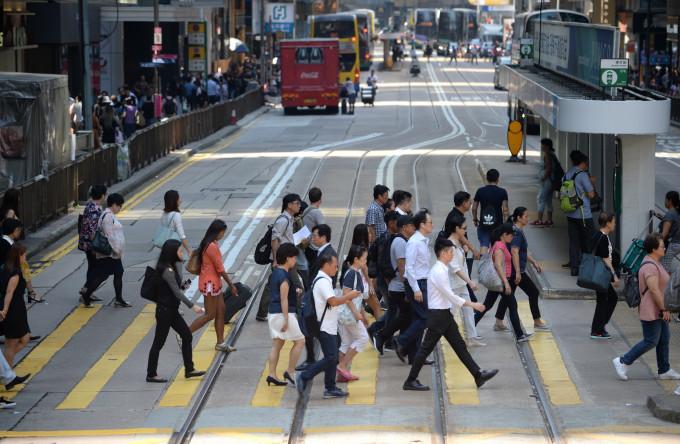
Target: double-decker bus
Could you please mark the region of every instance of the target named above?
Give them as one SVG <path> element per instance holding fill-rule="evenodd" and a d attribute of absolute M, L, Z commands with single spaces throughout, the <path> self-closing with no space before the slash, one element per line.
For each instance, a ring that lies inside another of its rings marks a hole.
<path fill-rule="evenodd" d="M 376 36 L 375 27 L 375 13 L 373 10 L 369 9 L 357 9 L 354 11 L 358 12 L 365 13 L 368 15 L 368 25 L 369 37 L 372 42 Z"/>
<path fill-rule="evenodd" d="M 342 13 L 338 14 L 326 14 L 311 17 L 311 38 L 337 38 L 339 42 L 339 72 L 338 79 L 340 84 L 344 83 L 348 76 L 356 85 L 360 80 L 359 53 L 359 35 L 356 15 L 349 13 Z"/>
<path fill-rule="evenodd" d="M 457 48 L 457 44 L 460 39 L 460 30 L 455 19 L 455 12 L 452 10 L 448 10 L 442 9 L 439 14 L 435 46 L 435 49 L 438 55 L 444 55 L 448 46 L 453 42 Z"/>
<path fill-rule="evenodd" d="M 356 16 L 357 22 L 359 46 L 360 70 L 368 70 L 372 64 L 371 57 L 372 48 L 369 25 L 369 18 L 367 13 L 358 11 L 349 11 Z"/>
<path fill-rule="evenodd" d="M 415 10 L 414 15 L 415 20 L 414 31 L 414 42 L 416 48 L 422 48 L 426 43 L 435 39 L 437 31 L 438 9 L 424 9 L 420 8 Z"/>
<path fill-rule="evenodd" d="M 473 39 L 477 38 L 478 29 L 477 20 L 477 14 L 475 10 L 463 8 L 454 8 L 453 10 L 455 14 L 456 26 L 460 33 L 458 39 L 467 42 Z"/>

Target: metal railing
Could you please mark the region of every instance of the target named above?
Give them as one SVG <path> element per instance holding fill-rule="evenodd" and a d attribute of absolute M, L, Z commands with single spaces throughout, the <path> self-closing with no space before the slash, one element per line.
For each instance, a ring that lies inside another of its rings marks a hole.
<path fill-rule="evenodd" d="M 39 176 L 16 186 L 21 195 L 20 213 L 25 229 L 35 231 L 49 221 L 55 219 L 77 203 L 88 200 L 88 190 L 91 185 L 99 183 L 109 186 L 118 182 L 118 145 L 109 144 L 80 156 L 74 161 L 51 170 L 44 176 Z M 129 149 L 131 174 L 136 172 L 174 150 L 178 149 L 187 144 L 205 138 L 230 124 L 232 110 L 236 110 L 236 116 L 238 120 L 263 105 L 263 92 L 261 87 L 231 100 L 215 104 L 206 108 L 185 113 L 137 131 L 127 141 Z M 4 192 L 0 199 L 4 199 Z"/>

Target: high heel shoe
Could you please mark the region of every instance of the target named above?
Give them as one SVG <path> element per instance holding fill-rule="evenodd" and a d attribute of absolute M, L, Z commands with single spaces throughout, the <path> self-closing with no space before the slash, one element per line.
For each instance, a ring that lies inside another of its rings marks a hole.
<path fill-rule="evenodd" d="M 35 291 L 31 291 L 27 293 L 27 299 L 29 303 L 40 303 L 45 302 L 45 299 L 36 297 L 36 295 Z"/>
<path fill-rule="evenodd" d="M 294 379 L 287 371 L 283 373 L 284 379 L 288 380 L 292 385 L 294 388 L 296 385 Z M 295 375 L 295 373 L 292 374 Z"/>
<path fill-rule="evenodd" d="M 273 384 L 276 386 L 283 386 L 287 385 L 287 382 L 283 381 L 280 381 L 270 376 L 268 376 L 266 380 L 266 381 L 269 387 L 272 383 Z"/>

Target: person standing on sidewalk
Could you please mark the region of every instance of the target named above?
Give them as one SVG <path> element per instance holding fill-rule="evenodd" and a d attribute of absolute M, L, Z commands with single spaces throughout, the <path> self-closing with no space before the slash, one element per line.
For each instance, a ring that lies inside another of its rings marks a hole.
<path fill-rule="evenodd" d="M 540 293 L 533 281 L 526 272 L 526 268 L 527 262 L 531 263 L 539 274 L 542 273 L 542 269 L 538 263 L 528 251 L 528 243 L 523 231 L 527 224 L 529 219 L 528 209 L 524 207 L 517 207 L 507 222 L 513 223 L 514 232 L 513 239 L 511 243 L 512 271 L 509 282 L 514 296 L 517 287 L 521 288 L 528 296 L 530 308 L 534 324 L 534 331 L 550 331 L 551 327 L 542 320 L 538 303 Z M 504 319 L 507 307 L 504 300 L 500 300 L 496 315 L 497 323 Z"/>
<path fill-rule="evenodd" d="M 554 170 L 554 159 L 556 159 L 554 153 L 553 143 L 551 139 L 545 138 L 541 140 L 541 150 L 542 154 L 541 159 L 539 175 L 539 192 L 537 197 L 538 209 L 537 219 L 528 225 L 536 227 L 550 227 L 554 225 L 553 220 L 553 183 L 551 178 Z M 544 209 L 547 213 L 547 220 L 544 224 L 543 219 Z M 563 178 L 554 178 L 560 180 Z"/>
<path fill-rule="evenodd" d="M 434 249 L 437 260 L 429 273 L 427 281 L 428 302 L 427 323 L 427 332 L 420 348 L 414 359 L 409 375 L 403 386 L 404 390 L 426 391 L 430 388 L 420 383 L 417 378 L 421 369 L 429 355 L 443 336 L 451 346 L 458 357 L 474 378 L 477 387 L 481 387 L 484 383 L 496 375 L 499 370 L 482 371 L 471 356 L 460 333 L 452 313 L 453 305 L 460 307 L 467 306 L 479 311 L 483 311 L 485 307 L 481 304 L 471 302 L 456 295 L 451 289 L 447 264 L 453 259 L 454 254 L 452 241 L 445 238 L 437 238 Z"/>
<path fill-rule="evenodd" d="M 612 261 L 612 254 L 613 248 L 608 236 L 615 228 L 616 224 L 615 213 L 611 212 L 600 212 L 598 219 L 600 229 L 594 236 L 592 240 L 593 249 L 596 256 L 601 257 L 613 276 L 614 287 L 619 287 L 619 280 L 615 272 Z M 606 292 L 596 292 L 596 306 L 591 328 L 590 339 L 611 339 L 611 335 L 605 330 L 605 326 L 609 322 L 618 302 L 618 296 L 610 283 Z"/>
<path fill-rule="evenodd" d="M 325 387 L 323 399 L 348 397 L 349 393 L 338 388 L 336 384 L 336 374 L 338 359 L 338 311 L 337 307 L 348 302 L 354 297 L 361 297 L 354 291 L 340 297 L 336 296 L 330 276 L 336 276 L 338 269 L 338 261 L 336 256 L 323 252 L 318 259 L 320 269 L 316 278 L 312 284 L 315 307 L 317 319 L 320 323 L 320 331 L 318 337 L 324 357 L 296 375 L 296 387 L 301 398 L 307 387 L 308 381 L 324 371 L 324 381 Z"/>
<path fill-rule="evenodd" d="M 276 267 L 276 253 L 279 245 L 283 243 L 291 243 L 295 246 L 293 229 L 294 227 L 294 215 L 298 212 L 301 205 L 301 199 L 299 195 L 291 193 L 284 196 L 282 206 L 282 213 L 276 219 L 272 227 L 271 246 L 272 250 L 270 259 L 272 260 L 271 266 L 272 270 Z M 263 291 L 256 316 L 256 321 L 266 322 L 269 303 L 270 287 L 269 279 Z M 304 289 L 299 275 L 296 269 L 292 268 L 289 273 L 295 284 L 296 288 Z"/>
<path fill-rule="evenodd" d="M 518 313 L 517 302 L 509 282 L 512 272 L 512 257 L 506 245 L 512 243 L 514 235 L 514 229 L 511 223 L 503 223 L 496 229 L 492 235 L 493 246 L 491 252 L 496 271 L 503 281 L 504 287 L 504 292 L 488 291 L 484 303 L 485 310 L 482 312 L 475 313 L 475 324 L 479 322 L 486 312 L 488 312 L 495 303 L 496 299 L 500 296 L 509 310 L 511 324 L 518 342 L 524 342 L 530 340 L 535 334 L 533 333 L 527 334 L 523 332 Z M 494 331 L 507 331 L 507 327 L 502 324 L 502 319 L 497 319 L 494 327 Z"/>
<path fill-rule="evenodd" d="M 565 175 L 565 180 L 574 180 L 575 189 L 578 196 L 582 201 L 582 205 L 574 210 L 566 213 L 568 224 L 569 252 L 569 263 L 563 264 L 563 268 L 571 268 L 571 276 L 578 276 L 581 254 L 591 251 L 589 246 L 595 232 L 590 203 L 590 199 L 595 198 L 595 191 L 593 185 L 596 180 L 596 176 L 590 176 L 585 172 L 588 168 L 588 158 L 585 154 L 578 150 L 574 150 L 569 154 L 574 166 Z"/>
<path fill-rule="evenodd" d="M 661 221 L 659 225 L 659 230 L 666 246 L 666 251 L 664 257 L 659 260 L 669 274 L 673 272 L 671 269 L 674 258 L 680 254 L 680 218 L 678 214 L 680 207 L 680 194 L 676 191 L 668 191 L 665 197 L 665 205 L 668 210 L 665 215 L 661 216 L 658 212 L 656 215 Z"/>
<path fill-rule="evenodd" d="M 402 362 L 406 362 L 406 356 L 411 364 L 421 344 L 426 324 L 428 306 L 427 295 L 427 279 L 430 269 L 430 260 L 429 241 L 428 237 L 433 231 L 433 219 L 427 210 L 422 210 L 416 214 L 413 221 L 416 232 L 407 242 L 405 258 L 405 293 L 411 307 L 412 319 L 411 325 L 396 338 L 395 343 L 397 356 Z"/>
<path fill-rule="evenodd" d="M 497 169 L 490 169 L 486 174 L 488 185 L 480 188 L 476 191 L 472 208 L 473 220 L 474 224 L 477 228 L 477 234 L 480 244 L 481 254 L 485 254 L 489 250 L 491 233 L 497 227 L 507 218 L 509 213 L 508 200 L 508 194 L 506 190 L 498 186 L 500 174 Z M 478 216 L 478 208 L 480 208 L 480 212 Z"/>
<path fill-rule="evenodd" d="M 642 326 L 643 340 L 635 345 L 623 356 L 614 358 L 613 363 L 620 379 L 627 380 L 629 367 L 646 352 L 656 348 L 656 354 L 658 370 L 658 380 L 680 379 L 680 375 L 670 368 L 669 360 L 670 322 L 671 318 L 670 313 L 664 308 L 664 296 L 663 292 L 670 277 L 659 261 L 666 253 L 660 233 L 650 233 L 643 242 L 643 248 L 647 254 L 638 273 L 639 279 L 639 289 L 641 300 L 638 310 L 639 317 Z M 680 393 L 680 385 L 676 393 Z"/>

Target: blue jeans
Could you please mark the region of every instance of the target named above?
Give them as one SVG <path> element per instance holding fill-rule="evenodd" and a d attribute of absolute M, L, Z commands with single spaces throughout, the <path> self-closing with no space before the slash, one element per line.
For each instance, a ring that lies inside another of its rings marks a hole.
<path fill-rule="evenodd" d="M 553 212 L 553 204 L 552 200 L 553 194 L 552 182 L 549 178 L 539 183 L 539 192 L 537 197 L 538 209 L 538 213 L 544 213 L 544 209 L 548 212 Z"/>
<path fill-rule="evenodd" d="M 324 381 L 326 390 L 332 390 L 336 388 L 336 370 L 338 362 L 338 336 L 329 334 L 321 330 L 317 338 L 318 339 L 324 356 L 323 359 L 317 361 L 305 370 L 301 375 L 301 379 L 306 381 L 312 379 L 321 372 L 325 372 L 325 376 Z"/>
<path fill-rule="evenodd" d="M 621 362 L 625 364 L 630 365 L 641 356 L 652 349 L 656 348 L 656 355 L 659 375 L 670 370 L 669 357 L 669 349 L 670 331 L 669 324 L 662 319 L 652 321 L 647 321 L 641 320 L 642 330 L 644 339 L 635 345 L 630 351 L 620 358 Z"/>
<path fill-rule="evenodd" d="M 414 293 L 408 282 L 405 282 L 405 294 L 410 303 L 412 320 L 409 327 L 397 337 L 397 341 L 404 347 L 410 360 L 412 361 L 421 345 L 424 331 L 426 327 L 426 323 L 428 307 L 427 294 L 427 279 L 418 280 L 418 285 L 423 297 L 423 302 L 415 302 Z"/>

